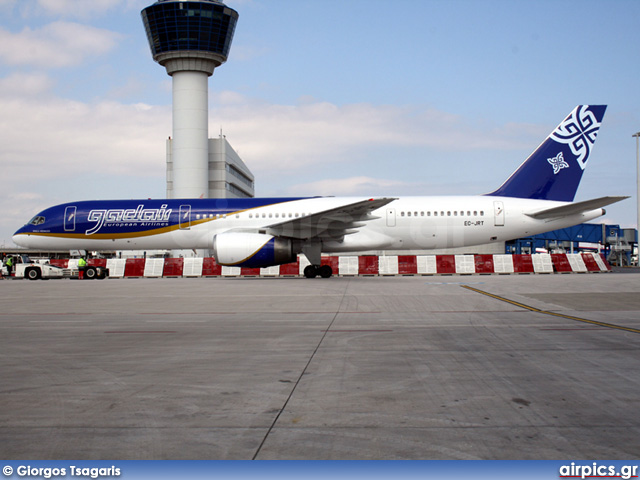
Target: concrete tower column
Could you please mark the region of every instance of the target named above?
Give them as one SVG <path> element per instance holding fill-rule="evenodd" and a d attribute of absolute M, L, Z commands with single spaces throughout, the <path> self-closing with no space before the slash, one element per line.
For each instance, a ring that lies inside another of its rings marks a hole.
<path fill-rule="evenodd" d="M 208 76 L 205 72 L 191 71 L 180 71 L 173 73 L 173 148 L 172 152 L 174 160 L 173 175 L 173 194 L 175 198 L 208 198 Z"/>

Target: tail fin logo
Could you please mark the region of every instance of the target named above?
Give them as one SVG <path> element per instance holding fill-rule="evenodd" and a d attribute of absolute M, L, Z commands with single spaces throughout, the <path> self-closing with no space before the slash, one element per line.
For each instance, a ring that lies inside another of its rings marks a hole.
<path fill-rule="evenodd" d="M 588 109 L 589 105 L 584 105 L 576 108 L 558 127 L 550 136 L 559 143 L 569 145 L 572 153 L 576 156 L 576 159 L 582 170 L 585 169 L 591 148 L 595 142 L 597 134 L 601 124 L 593 113 Z M 556 174 L 563 168 L 568 168 L 569 166 L 560 155 L 547 161 L 554 167 L 554 174 Z"/>
<path fill-rule="evenodd" d="M 570 167 L 568 163 L 564 160 L 563 154 L 561 151 L 556 157 L 547 159 L 548 163 L 552 165 L 554 171 L 554 175 L 559 173 L 561 169 Z"/>

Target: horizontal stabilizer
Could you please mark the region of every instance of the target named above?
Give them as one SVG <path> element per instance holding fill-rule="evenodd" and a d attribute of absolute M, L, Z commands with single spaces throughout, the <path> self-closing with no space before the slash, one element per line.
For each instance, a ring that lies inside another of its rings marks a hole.
<path fill-rule="evenodd" d="M 572 203 L 539 211 L 525 214 L 531 217 L 537 219 L 555 218 L 573 215 L 594 210 L 620 201 L 630 197 L 627 196 L 608 196 L 580 202 Z"/>

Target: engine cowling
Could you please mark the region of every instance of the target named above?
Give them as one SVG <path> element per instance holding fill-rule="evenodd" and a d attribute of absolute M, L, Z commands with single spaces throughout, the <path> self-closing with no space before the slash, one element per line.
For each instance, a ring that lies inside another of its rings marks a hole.
<path fill-rule="evenodd" d="M 266 267 L 288 263 L 296 261 L 297 254 L 293 250 L 292 239 L 257 233 L 229 232 L 215 235 L 213 241 L 213 254 L 216 261 L 219 265 L 258 268 Z"/>

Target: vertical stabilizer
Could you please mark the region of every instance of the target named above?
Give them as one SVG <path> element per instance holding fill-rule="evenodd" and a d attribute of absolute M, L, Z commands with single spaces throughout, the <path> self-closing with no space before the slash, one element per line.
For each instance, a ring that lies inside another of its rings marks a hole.
<path fill-rule="evenodd" d="M 585 169 L 606 109 L 606 105 L 579 105 L 569 115 L 498 189 L 487 195 L 562 201 L 573 201 L 584 170 Z"/>

